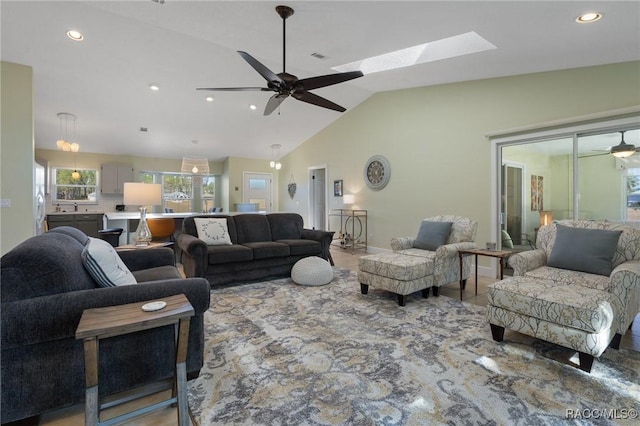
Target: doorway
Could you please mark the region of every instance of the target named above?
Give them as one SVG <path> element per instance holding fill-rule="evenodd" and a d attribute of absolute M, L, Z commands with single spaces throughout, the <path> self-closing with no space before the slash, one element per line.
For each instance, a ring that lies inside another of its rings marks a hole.
<path fill-rule="evenodd" d="M 511 162 L 504 162 L 502 168 L 502 176 L 501 181 L 502 185 L 501 196 L 502 229 L 508 233 L 514 244 L 518 245 L 522 244 L 522 237 L 525 232 L 523 228 L 524 204 L 524 165 Z"/>
<path fill-rule="evenodd" d="M 272 175 L 269 173 L 265 173 L 243 172 L 243 203 L 253 204 L 257 204 L 257 211 L 272 212 Z"/>
<path fill-rule="evenodd" d="M 327 230 L 327 218 L 326 173 L 326 166 L 309 168 L 309 207 L 310 205 L 309 212 L 311 229 L 322 230 Z"/>

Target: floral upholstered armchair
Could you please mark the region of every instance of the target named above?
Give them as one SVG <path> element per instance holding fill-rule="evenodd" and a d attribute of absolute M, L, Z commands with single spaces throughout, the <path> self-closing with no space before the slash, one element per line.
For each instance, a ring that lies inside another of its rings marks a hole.
<path fill-rule="evenodd" d="M 471 257 L 465 257 L 463 261 L 462 276 L 461 278 L 458 251 L 464 249 L 471 249 L 476 247 L 475 241 L 477 230 L 477 221 L 468 218 L 452 215 L 442 215 L 424 219 L 423 222 L 452 222 L 450 232 L 443 245 L 434 250 L 430 250 L 414 247 L 417 237 L 396 237 L 391 240 L 391 246 L 394 252 L 412 256 L 424 257 L 434 262 L 434 277 L 432 290 L 436 297 L 439 293 L 439 287 L 453 282 L 466 281 L 471 274 Z"/>
<path fill-rule="evenodd" d="M 640 230 L 622 224 L 604 221 L 568 220 L 561 220 L 549 225 L 541 227 L 538 232 L 535 250 L 519 253 L 510 257 L 508 262 L 514 271 L 514 276 L 521 276 L 544 279 L 558 283 L 564 283 L 603 291 L 611 294 L 616 302 L 614 309 L 618 314 L 614 321 L 615 331 L 619 337 L 625 333 L 640 310 Z M 607 275 L 597 274 L 549 266 L 548 261 L 555 244 L 558 229 L 556 225 L 562 225 L 567 227 L 621 231 L 611 263 L 612 269 L 611 273 Z"/>

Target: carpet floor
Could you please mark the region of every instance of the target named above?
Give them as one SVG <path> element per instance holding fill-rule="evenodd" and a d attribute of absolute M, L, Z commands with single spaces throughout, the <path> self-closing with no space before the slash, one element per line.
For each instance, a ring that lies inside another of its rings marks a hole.
<path fill-rule="evenodd" d="M 205 315 L 205 363 L 199 378 L 189 382 L 189 406 L 193 421 L 198 425 L 502 425 L 609 424 L 638 424 L 631 417 L 640 410 L 640 353 L 629 350 L 607 350 L 594 364 L 590 375 L 571 365 L 575 352 L 507 330 L 503 343 L 493 341 L 485 319 L 486 309 L 443 296 L 422 299 L 419 294 L 409 297 L 405 307 L 399 307 L 395 298 L 382 291 L 371 290 L 363 296 L 354 271 L 336 269 L 334 282 L 322 287 L 303 287 L 285 279 L 214 289 L 211 294 L 211 308 Z"/>

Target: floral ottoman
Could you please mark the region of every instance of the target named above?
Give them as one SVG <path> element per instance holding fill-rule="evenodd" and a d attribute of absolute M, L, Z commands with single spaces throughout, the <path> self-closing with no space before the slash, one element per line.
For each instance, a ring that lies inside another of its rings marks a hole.
<path fill-rule="evenodd" d="M 619 316 L 620 307 L 614 295 L 603 290 L 557 282 L 552 280 L 522 276 L 516 276 L 488 285 L 487 320 L 490 324 L 493 338 L 497 341 L 502 341 L 505 328 L 579 351 L 580 368 L 588 372 L 591 368 L 594 358 L 600 356 L 608 346 L 618 349 L 619 341 L 612 343 L 615 333 L 615 318 Z"/>
<path fill-rule="evenodd" d="M 367 294 L 370 286 L 375 289 L 380 289 L 397 294 L 399 306 L 405 306 L 405 296 L 422 290 L 422 296 L 426 298 L 433 283 L 434 262 L 424 258 L 397 253 L 382 253 L 380 254 L 366 255 L 359 258 L 359 266 L 358 277 L 361 287 L 362 294 Z"/>

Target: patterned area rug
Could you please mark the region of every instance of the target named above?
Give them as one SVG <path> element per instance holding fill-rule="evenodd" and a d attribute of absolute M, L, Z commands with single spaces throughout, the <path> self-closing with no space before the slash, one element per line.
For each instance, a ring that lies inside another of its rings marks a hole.
<path fill-rule="evenodd" d="M 629 419 L 612 420 L 605 417 L 627 417 L 625 410 L 640 410 L 640 353 L 629 350 L 608 350 L 596 361 L 590 375 L 567 364 L 575 353 L 560 347 L 507 331 L 503 343 L 494 343 L 485 319 L 486 309 L 443 296 L 423 299 L 418 294 L 408 298 L 406 307 L 399 307 L 395 298 L 382 291 L 370 291 L 368 295 L 362 295 L 354 272 L 337 269 L 333 283 L 319 287 L 300 287 L 288 279 L 242 285 L 213 290 L 210 309 L 205 315 L 206 328 L 205 365 L 199 378 L 189 382 L 189 404 L 193 420 L 199 425 L 458 425 L 638 424 Z M 589 410 L 616 410 L 607 415 Z M 575 412 L 582 420 L 567 420 Z"/>

